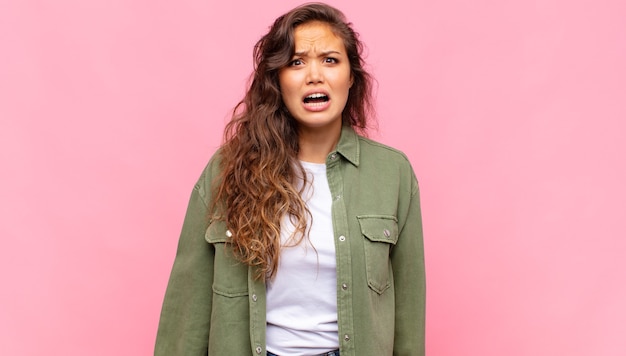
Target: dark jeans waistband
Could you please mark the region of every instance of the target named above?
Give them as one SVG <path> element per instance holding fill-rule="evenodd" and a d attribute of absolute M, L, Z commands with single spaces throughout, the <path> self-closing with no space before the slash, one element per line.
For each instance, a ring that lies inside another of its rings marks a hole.
<path fill-rule="evenodd" d="M 311 356 L 340 356 L 339 349 L 335 350 L 319 354 Z M 268 351 L 267 354 L 267 356 L 279 356 L 275 354 Z"/>

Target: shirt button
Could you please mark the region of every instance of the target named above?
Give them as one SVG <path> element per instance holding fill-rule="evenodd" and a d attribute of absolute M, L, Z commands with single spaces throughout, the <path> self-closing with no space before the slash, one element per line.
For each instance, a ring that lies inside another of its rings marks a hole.
<path fill-rule="evenodd" d="M 346 240 L 346 237 L 342 235 L 339 237 L 339 240 L 343 242 L 344 241 Z"/>
<path fill-rule="evenodd" d="M 259 346 L 257 346 L 255 350 L 257 354 L 261 354 L 262 350 L 263 349 Z"/>
<path fill-rule="evenodd" d="M 252 295 L 252 299 L 255 303 L 257 300 L 257 295 L 255 294 Z"/>
<path fill-rule="evenodd" d="M 335 201 L 337 201 L 341 199 L 341 195 L 337 195 L 336 197 L 335 195 Z"/>
<path fill-rule="evenodd" d="M 350 336 L 347 334 L 344 335 L 344 340 L 347 341 L 349 341 L 350 340 Z"/>
<path fill-rule="evenodd" d="M 232 234 L 230 230 L 226 230 L 225 235 L 230 238 L 231 236 L 232 238 Z"/>
<path fill-rule="evenodd" d="M 332 159 L 330 160 L 335 160 L 337 156 L 337 155 L 336 153 L 332 153 L 330 157 Z"/>
<path fill-rule="evenodd" d="M 383 233 L 385 237 L 389 238 L 391 235 L 390 231 L 388 229 L 384 229 Z"/>
<path fill-rule="evenodd" d="M 348 289 L 348 285 L 345 283 L 343 283 L 341 287 L 343 290 L 347 290 Z"/>

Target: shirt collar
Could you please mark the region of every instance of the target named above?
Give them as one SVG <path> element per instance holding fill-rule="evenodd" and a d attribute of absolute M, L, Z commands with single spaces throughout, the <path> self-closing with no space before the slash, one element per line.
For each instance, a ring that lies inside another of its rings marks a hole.
<path fill-rule="evenodd" d="M 360 151 L 359 142 L 359 138 L 356 132 L 351 127 L 347 126 L 342 126 L 341 135 L 335 151 L 342 155 L 346 159 L 355 166 L 359 166 L 359 157 Z"/>

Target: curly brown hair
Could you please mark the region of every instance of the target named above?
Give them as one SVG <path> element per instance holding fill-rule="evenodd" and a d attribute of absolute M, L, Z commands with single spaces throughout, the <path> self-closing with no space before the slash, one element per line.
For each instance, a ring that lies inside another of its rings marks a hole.
<path fill-rule="evenodd" d="M 242 263 L 256 267 L 256 278 L 273 278 L 279 262 L 281 219 L 287 215 L 296 228 L 294 242 L 299 243 L 307 234 L 307 221 L 310 214 L 301 196 L 302 190 L 307 184 L 305 171 L 297 158 L 299 147 L 297 124 L 286 108 L 282 100 L 278 76 L 279 70 L 289 64 L 294 53 L 294 31 L 297 26 L 312 21 L 319 21 L 329 24 L 335 34 L 343 40 L 348 56 L 353 82 L 342 116 L 343 125 L 350 126 L 363 135 L 371 123 L 373 115 L 372 96 L 372 78 L 363 67 L 363 46 L 357 34 L 339 10 L 322 3 L 311 3 L 300 6 L 277 18 L 267 33 L 254 46 L 255 65 L 248 90 L 244 98 L 233 110 L 233 115 L 224 132 L 224 142 L 220 150 L 221 173 L 214 188 L 213 209 L 217 213 L 213 218 L 225 221 L 232 235 L 228 242 L 233 248 L 235 255 Z M 304 184 L 293 184 L 299 179 L 304 179 Z"/>

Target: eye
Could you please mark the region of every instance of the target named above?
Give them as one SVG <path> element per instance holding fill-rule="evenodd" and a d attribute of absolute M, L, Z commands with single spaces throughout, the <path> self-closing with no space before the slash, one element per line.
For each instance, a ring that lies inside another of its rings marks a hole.
<path fill-rule="evenodd" d="M 300 59 L 296 59 L 292 60 L 289 64 L 289 66 L 297 66 L 302 65 L 302 60 Z"/>
<path fill-rule="evenodd" d="M 324 59 L 325 64 L 326 63 L 330 63 L 334 64 L 338 63 L 338 60 L 336 58 L 330 57 L 328 57 Z"/>

